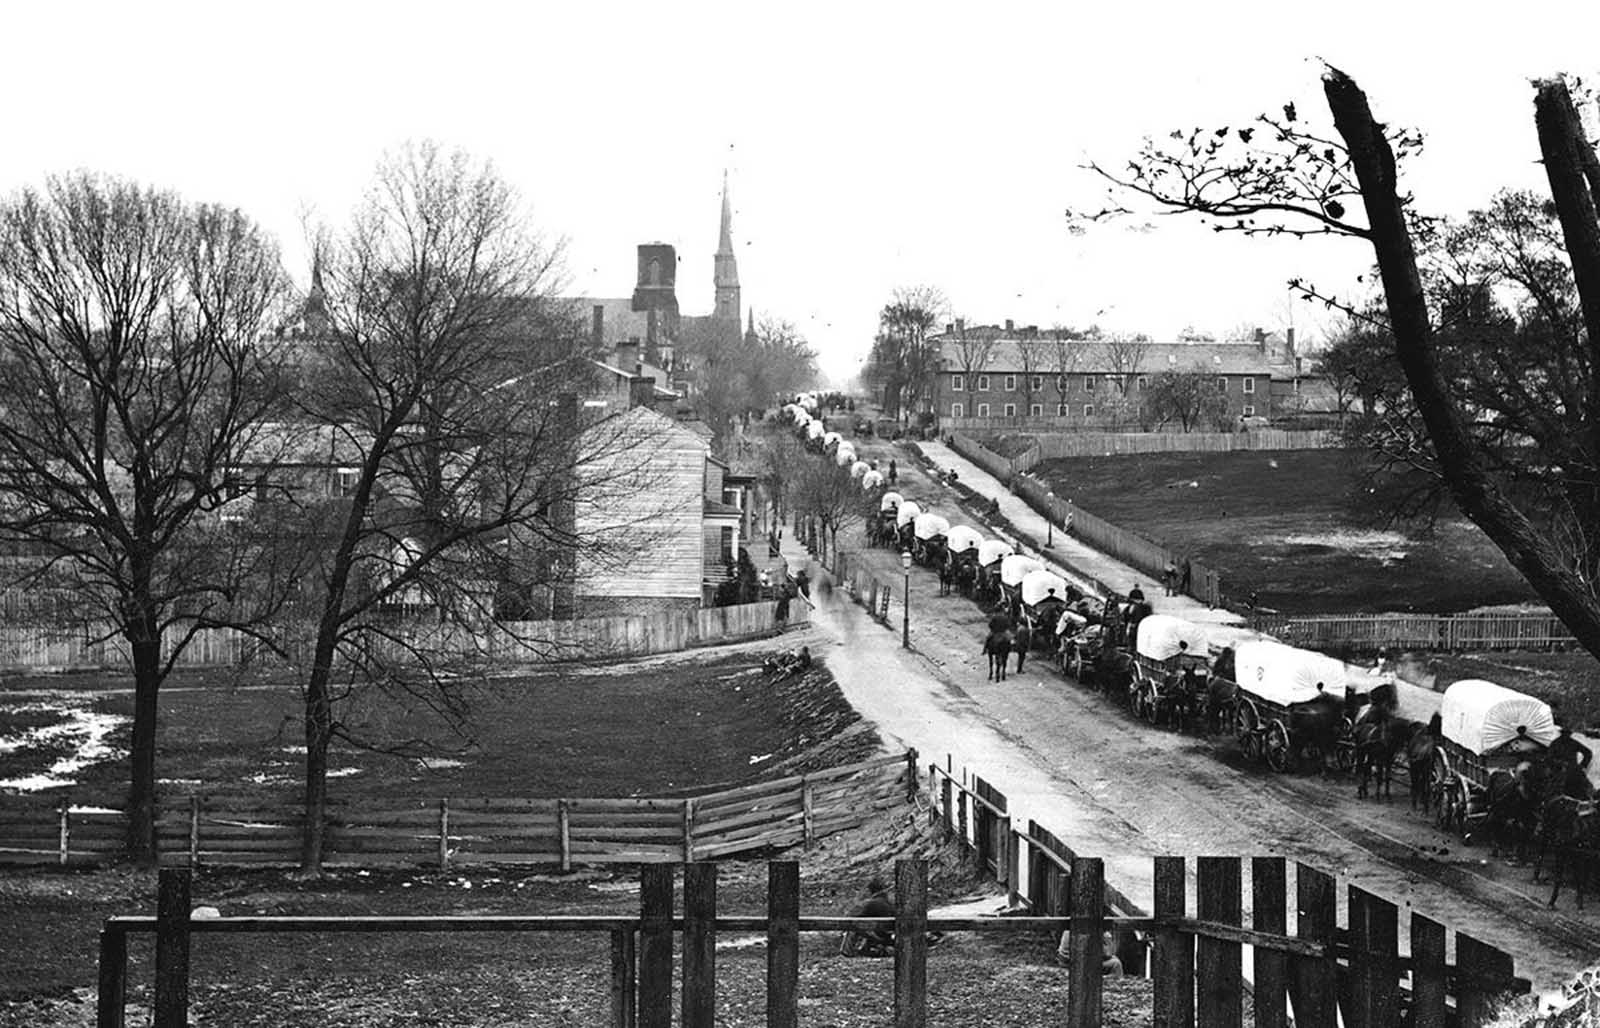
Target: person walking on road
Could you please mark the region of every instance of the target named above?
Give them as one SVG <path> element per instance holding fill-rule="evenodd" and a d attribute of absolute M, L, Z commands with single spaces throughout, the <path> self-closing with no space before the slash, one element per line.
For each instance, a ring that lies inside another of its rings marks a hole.
<path fill-rule="evenodd" d="M 896 459 L 891 459 L 889 465 L 887 477 L 888 484 L 892 489 L 897 483 L 898 475 Z"/>

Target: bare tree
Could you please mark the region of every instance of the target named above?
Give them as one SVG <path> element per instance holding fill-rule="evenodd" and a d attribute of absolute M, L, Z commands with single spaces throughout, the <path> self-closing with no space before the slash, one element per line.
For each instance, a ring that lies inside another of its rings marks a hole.
<path fill-rule="evenodd" d="M 1054 353 L 1053 341 L 1036 333 L 1025 334 L 1016 341 L 1021 369 L 1024 398 L 1024 412 L 1030 414 L 1034 402 L 1035 391 L 1033 383 L 1036 376 L 1041 376 L 1050 366 Z"/>
<path fill-rule="evenodd" d="M 1217 377 L 1201 369 L 1165 370 L 1151 377 L 1146 401 L 1150 408 L 1150 415 L 1158 424 L 1176 420 L 1186 434 L 1205 422 L 1215 423 L 1227 417 L 1225 397 L 1217 388 Z"/>
<path fill-rule="evenodd" d="M 427 143 L 399 150 L 381 163 L 371 190 L 344 231 L 324 233 L 327 336 L 316 350 L 301 407 L 310 422 L 333 427 L 354 468 L 345 496 L 305 510 L 312 537 L 327 540 L 312 608 L 315 644 L 304 680 L 306 773 L 303 873 L 321 871 L 329 750 L 334 741 L 368 745 L 338 714 L 339 702 L 360 689 L 381 688 L 427 705 L 454 722 L 465 717 L 462 680 L 451 663 L 470 663 L 488 625 L 505 626 L 492 601 L 509 565 L 537 562 L 566 596 L 579 554 L 601 548 L 578 527 L 598 476 L 617 483 L 638 466 L 622 458 L 641 440 L 580 422 L 579 392 L 590 382 L 580 331 L 554 305 L 559 250 L 537 240 L 512 189 L 490 167 Z M 434 623 L 426 632 L 395 616 L 395 609 L 425 607 Z M 630 412 L 613 420 L 624 427 L 639 416 Z"/>
<path fill-rule="evenodd" d="M 1083 334 L 1074 329 L 1056 326 L 1049 331 L 1049 367 L 1054 376 L 1058 399 L 1058 412 L 1065 410 L 1070 386 L 1069 378 L 1079 367 L 1083 358 Z"/>
<path fill-rule="evenodd" d="M 928 286 L 898 288 L 879 314 L 880 331 L 875 341 L 872 359 L 876 377 L 885 383 L 885 408 L 907 417 L 918 410 L 924 398 L 931 395 L 932 378 L 939 368 L 940 356 L 928 340 L 949 306 L 938 288 Z"/>
<path fill-rule="evenodd" d="M 1135 401 L 1129 399 L 1130 387 L 1142 368 L 1152 343 L 1147 335 L 1118 333 L 1106 338 L 1101 345 L 1101 352 L 1105 367 L 1109 368 L 1115 392 L 1102 403 L 1110 415 L 1113 425 L 1119 425 L 1137 411 L 1133 409 Z"/>
<path fill-rule="evenodd" d="M 970 394 L 975 388 L 975 378 L 989 366 L 998 338 L 991 330 L 979 327 L 969 332 L 963 319 L 957 321 L 954 341 L 957 365 L 961 372 L 963 389 Z"/>
<path fill-rule="evenodd" d="M 1438 221 L 1419 216 L 1400 178 L 1403 161 L 1421 146 L 1420 135 L 1376 122 L 1365 94 L 1347 74 L 1328 67 L 1322 89 L 1335 126 L 1331 133 L 1306 126 L 1293 103 L 1282 105 L 1282 117 L 1259 115 L 1249 127 L 1173 133 L 1169 143 L 1148 142 L 1123 174 L 1096 168 L 1124 192 L 1139 195 L 1172 212 L 1197 212 L 1212 217 L 1218 230 L 1295 235 L 1341 234 L 1366 240 L 1374 247 L 1394 351 L 1427 444 L 1416 460 L 1446 485 L 1458 508 L 1487 534 L 1588 650 L 1600 656 L 1600 473 L 1600 167 L 1564 81 L 1556 79 L 1535 83 L 1535 123 L 1561 242 L 1553 247 L 1510 248 L 1506 254 L 1544 252 L 1548 258 L 1532 280 L 1563 287 L 1534 293 L 1521 313 L 1498 312 L 1484 281 L 1430 288 L 1419 256 L 1441 249 Z M 1520 340 L 1517 346 L 1476 347 L 1451 325 L 1472 326 L 1471 336 Z M 1088 220 L 1114 216 L 1127 208 L 1114 203 Z M 1495 383 L 1494 393 L 1473 387 L 1472 380 Z M 1333 300 L 1302 284 L 1306 297 Z"/>
<path fill-rule="evenodd" d="M 288 288 L 274 243 L 238 210 L 187 204 L 175 195 L 122 180 L 81 173 L 50 180 L 42 191 L 27 189 L 0 204 L 0 538 L 24 542 L 41 556 L 28 584 L 50 581 L 71 592 L 83 617 L 127 641 L 135 679 L 129 806 L 129 852 L 139 860 L 153 860 L 158 698 L 162 683 L 198 630 L 216 626 L 251 626 L 271 608 L 270 593 L 284 578 L 246 532 L 221 529 L 209 512 L 233 490 L 254 487 L 235 472 L 265 418 L 283 402 L 278 353 L 265 338 Z"/>
<path fill-rule="evenodd" d="M 798 512 L 815 518 L 824 531 L 826 549 L 836 561 L 838 532 L 863 515 L 863 492 L 858 481 L 853 478 L 846 467 L 839 466 L 830 458 L 806 460 L 793 480 L 792 491 L 795 508 Z"/>

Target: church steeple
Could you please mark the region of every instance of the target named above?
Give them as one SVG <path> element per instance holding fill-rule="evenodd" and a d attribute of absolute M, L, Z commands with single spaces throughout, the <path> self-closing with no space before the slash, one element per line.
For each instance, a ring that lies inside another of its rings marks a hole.
<path fill-rule="evenodd" d="M 732 212 L 727 173 L 725 168 L 721 205 L 721 218 L 718 248 L 714 260 L 715 307 L 713 317 L 737 326 L 740 321 L 740 290 L 736 258 L 732 240 Z"/>

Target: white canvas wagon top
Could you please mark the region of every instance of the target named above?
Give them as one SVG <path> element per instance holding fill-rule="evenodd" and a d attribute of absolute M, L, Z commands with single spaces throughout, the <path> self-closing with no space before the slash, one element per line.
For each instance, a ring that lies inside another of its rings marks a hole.
<path fill-rule="evenodd" d="M 888 511 L 897 508 L 903 501 L 902 495 L 894 491 L 890 491 L 885 493 L 880 499 L 880 511 Z"/>
<path fill-rule="evenodd" d="M 935 513 L 926 512 L 917 516 L 914 521 L 914 537 L 925 541 L 944 534 L 950 529 L 950 524 L 947 519 Z"/>
<path fill-rule="evenodd" d="M 1486 754 L 1524 735 L 1542 745 L 1549 745 L 1559 734 L 1551 709 L 1545 702 L 1488 681 L 1469 679 L 1455 682 L 1446 689 L 1441 704 L 1442 730 L 1444 737 L 1479 755 Z"/>
<path fill-rule="evenodd" d="M 897 513 L 897 527 L 903 527 L 912 521 L 923 512 L 919 505 L 913 501 L 905 501 L 900 504 Z"/>
<path fill-rule="evenodd" d="M 1024 577 L 1030 572 L 1041 569 L 1039 562 L 1026 556 L 1011 554 L 1002 559 L 1000 569 L 1000 579 L 1006 586 L 1018 586 Z"/>
<path fill-rule="evenodd" d="M 861 478 L 862 486 L 864 490 L 870 490 L 878 487 L 883 484 L 883 477 L 881 473 L 874 469 L 865 471 Z M 885 506 L 881 506 L 880 509 L 889 509 Z"/>
<path fill-rule="evenodd" d="M 1045 570 L 1041 569 L 1027 573 L 1021 580 L 1021 594 L 1024 605 L 1032 607 L 1052 596 L 1064 603 L 1066 602 L 1066 581 L 1059 576 Z"/>
<path fill-rule="evenodd" d="M 823 437 L 826 431 L 820 421 L 813 420 L 806 423 L 805 428 L 808 439 L 815 439 Z"/>
<path fill-rule="evenodd" d="M 869 464 L 864 461 L 855 460 L 850 467 L 850 473 L 853 479 L 862 479 L 871 468 Z"/>
<path fill-rule="evenodd" d="M 1317 684 L 1321 683 L 1328 694 L 1342 698 L 1347 673 L 1343 662 L 1329 656 L 1267 640 L 1249 640 L 1238 644 L 1235 653 L 1237 683 L 1241 688 L 1264 700 L 1283 705 L 1313 700 L 1318 694 Z"/>
<path fill-rule="evenodd" d="M 983 541 L 982 534 L 970 526 L 964 525 L 958 525 L 949 529 L 946 534 L 947 546 L 950 552 L 957 553 L 979 548 Z"/>
<path fill-rule="evenodd" d="M 858 459 L 853 447 L 846 443 L 841 443 L 835 453 L 834 458 L 838 466 L 843 467 L 853 463 Z"/>
<path fill-rule="evenodd" d="M 1009 544 L 999 540 L 990 539 L 981 543 L 979 547 L 979 564 L 986 567 L 1014 553 L 1014 549 Z"/>
<path fill-rule="evenodd" d="M 1136 650 L 1138 654 L 1152 660 L 1163 661 L 1183 653 L 1203 657 L 1208 654 L 1208 641 L 1204 630 L 1200 625 L 1170 615 L 1152 614 L 1140 619 L 1137 627 Z M 1180 643 L 1187 643 L 1186 649 L 1180 647 Z"/>
<path fill-rule="evenodd" d="M 842 440 L 842 436 L 837 431 L 824 431 L 823 438 L 824 447 L 838 443 Z"/>

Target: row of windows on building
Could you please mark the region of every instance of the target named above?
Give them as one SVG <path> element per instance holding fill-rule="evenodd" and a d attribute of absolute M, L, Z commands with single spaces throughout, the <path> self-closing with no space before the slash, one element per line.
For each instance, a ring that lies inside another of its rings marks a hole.
<path fill-rule="evenodd" d="M 1062 403 L 1054 404 L 1056 417 L 1071 417 L 1073 405 Z M 991 411 L 992 404 L 986 403 L 977 403 L 975 409 L 975 416 L 981 418 L 992 416 Z M 960 418 L 965 416 L 965 405 L 959 402 L 951 403 L 950 418 Z M 1017 417 L 1018 404 L 1008 403 L 1002 406 L 1002 417 Z M 1044 416 L 1046 404 L 1033 403 L 1029 407 L 1029 416 L 1039 417 Z M 1091 418 L 1095 416 L 1095 405 L 1085 403 L 1082 407 L 1082 417 Z M 1243 405 L 1240 409 L 1241 416 L 1252 417 L 1256 415 L 1255 405 Z"/>
<path fill-rule="evenodd" d="M 987 374 L 977 374 L 974 391 L 985 392 L 991 390 L 991 376 Z M 1002 391 L 1016 391 L 1019 375 L 1007 374 L 1002 376 Z M 1094 391 L 1100 375 L 1081 375 L 1083 391 Z M 953 392 L 965 391 L 965 375 L 957 374 L 952 376 L 951 387 Z M 1242 392 L 1249 395 L 1255 392 L 1255 378 L 1242 378 Z M 1056 376 L 1055 388 L 1062 392 L 1068 391 L 1070 376 Z M 1045 376 L 1035 375 L 1031 377 L 1032 391 L 1038 392 L 1044 389 Z M 1113 388 L 1122 389 L 1123 376 L 1106 374 L 1105 378 Z M 1148 376 L 1141 375 L 1136 377 L 1136 390 L 1148 389 Z M 1219 391 L 1227 392 L 1229 380 L 1227 376 L 1218 376 L 1217 382 Z"/>

